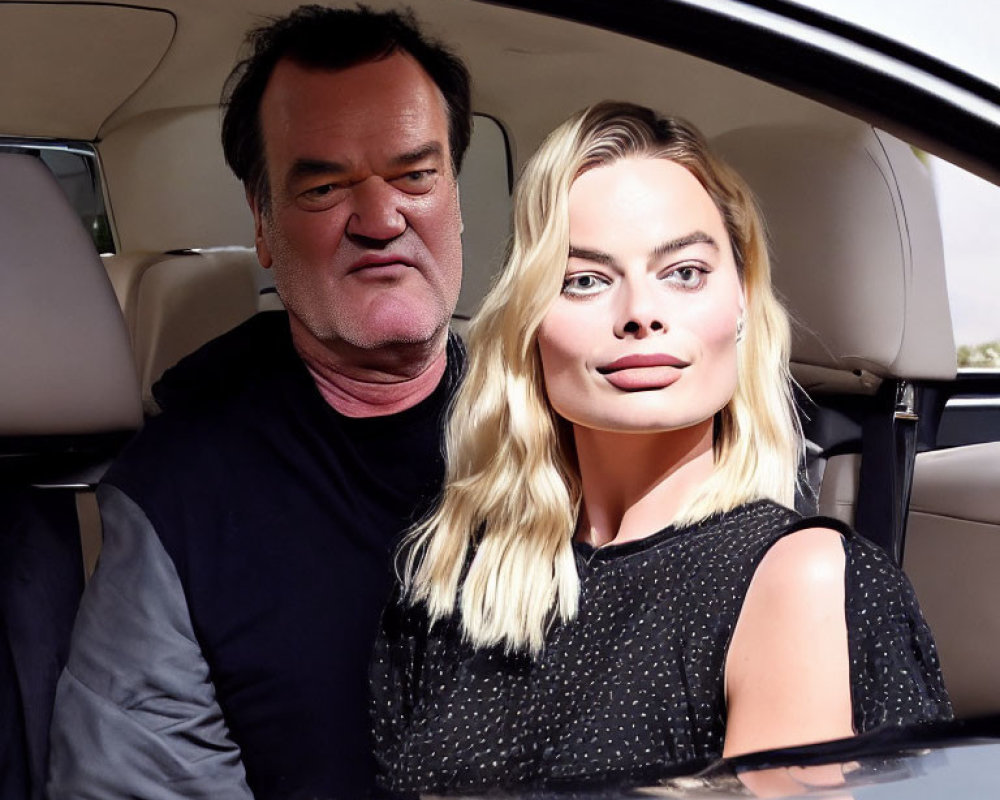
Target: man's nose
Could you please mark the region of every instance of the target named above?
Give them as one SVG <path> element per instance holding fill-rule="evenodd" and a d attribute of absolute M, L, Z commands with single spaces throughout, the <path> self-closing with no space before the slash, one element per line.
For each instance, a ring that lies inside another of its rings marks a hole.
<path fill-rule="evenodd" d="M 626 281 L 622 288 L 621 305 L 617 315 L 614 332 L 617 337 L 623 339 L 629 337 L 639 339 L 655 334 L 665 332 L 667 328 L 665 316 L 662 309 L 655 302 L 651 289 L 641 284 L 636 285 Z"/>
<path fill-rule="evenodd" d="M 352 187 L 352 212 L 346 225 L 346 235 L 356 243 L 366 247 L 382 246 L 400 236 L 407 229 L 407 222 L 399 204 L 399 192 L 379 176 L 372 176 Z"/>

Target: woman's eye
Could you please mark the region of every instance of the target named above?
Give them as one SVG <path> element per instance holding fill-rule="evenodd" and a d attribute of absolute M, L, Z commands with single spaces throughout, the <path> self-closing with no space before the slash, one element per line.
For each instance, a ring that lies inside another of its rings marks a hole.
<path fill-rule="evenodd" d="M 604 290 L 609 284 L 606 278 L 590 273 L 582 273 L 568 276 L 564 280 L 561 292 L 565 295 L 580 297 L 594 295 Z"/>
<path fill-rule="evenodd" d="M 665 280 L 682 289 L 699 289 L 706 281 L 708 270 L 702 267 L 694 265 L 682 265 L 672 270 L 666 275 Z"/>
<path fill-rule="evenodd" d="M 392 181 L 401 190 L 410 194 L 423 194 L 429 191 L 434 186 L 438 174 L 436 169 L 424 169 L 422 170 L 416 170 L 406 173 Z"/>

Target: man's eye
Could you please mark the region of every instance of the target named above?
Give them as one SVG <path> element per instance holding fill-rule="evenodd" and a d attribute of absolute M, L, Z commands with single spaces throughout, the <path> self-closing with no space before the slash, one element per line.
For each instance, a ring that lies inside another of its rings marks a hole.
<path fill-rule="evenodd" d="M 562 288 L 562 293 L 569 296 L 578 297 L 590 296 L 598 293 L 604 290 L 610 283 L 606 278 L 592 273 L 581 273 L 567 276 L 564 280 Z"/>
<path fill-rule="evenodd" d="M 699 289 L 704 285 L 709 271 L 703 267 L 691 264 L 685 264 L 672 269 L 663 279 L 681 289 Z"/>
<path fill-rule="evenodd" d="M 331 207 L 340 201 L 346 193 L 346 187 L 333 183 L 328 183 L 312 187 L 301 192 L 298 196 L 298 201 L 300 205 L 308 210 L 323 210 Z"/>
<path fill-rule="evenodd" d="M 423 194 L 429 191 L 435 184 L 438 173 L 436 169 L 423 169 L 421 170 L 416 170 L 405 173 L 391 182 L 401 190 L 410 194 Z"/>

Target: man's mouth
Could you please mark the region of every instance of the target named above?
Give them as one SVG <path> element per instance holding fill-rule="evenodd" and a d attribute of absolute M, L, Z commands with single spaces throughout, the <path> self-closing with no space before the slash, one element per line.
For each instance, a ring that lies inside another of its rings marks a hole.
<path fill-rule="evenodd" d="M 403 257 L 388 255 L 386 256 L 371 256 L 360 259 L 354 263 L 348 271 L 348 274 L 365 274 L 373 276 L 396 274 L 404 270 L 415 268 L 415 265 Z"/>

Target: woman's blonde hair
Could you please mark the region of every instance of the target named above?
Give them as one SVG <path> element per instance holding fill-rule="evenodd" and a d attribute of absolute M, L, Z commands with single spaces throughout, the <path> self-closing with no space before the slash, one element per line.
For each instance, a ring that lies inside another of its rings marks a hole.
<path fill-rule="evenodd" d="M 757 207 L 744 181 L 710 152 L 702 135 L 691 125 L 632 104 L 604 102 L 581 111 L 550 134 L 526 166 L 515 191 L 511 254 L 469 329 L 469 370 L 454 403 L 446 435 L 447 469 L 445 490 L 435 512 L 407 536 L 403 582 L 410 603 L 425 603 L 432 622 L 459 612 L 463 633 L 473 645 L 540 653 L 549 623 L 576 617 L 578 580 L 571 542 L 582 496 L 570 425 L 555 414 L 547 401 L 536 340 L 537 329 L 562 287 L 569 249 L 568 198 L 573 181 L 584 171 L 628 157 L 666 158 L 685 167 L 700 181 L 722 215 L 746 297 L 746 330 L 738 350 L 739 378 L 734 396 L 715 418 L 714 473 L 673 522 L 688 523 L 762 497 L 792 504 L 800 445 L 788 367 L 790 334 L 786 315 L 773 294 L 764 231 Z"/>

